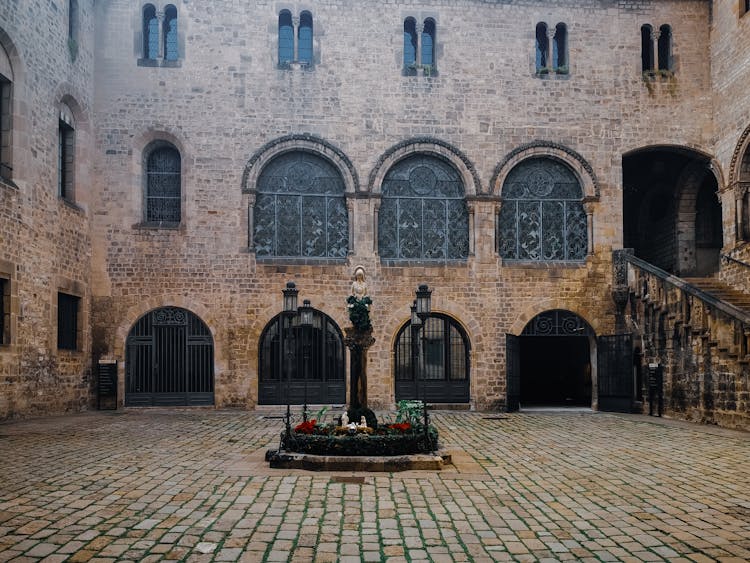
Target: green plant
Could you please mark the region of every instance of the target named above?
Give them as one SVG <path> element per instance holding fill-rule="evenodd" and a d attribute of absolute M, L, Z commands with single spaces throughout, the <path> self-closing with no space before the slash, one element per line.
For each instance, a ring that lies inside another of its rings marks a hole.
<path fill-rule="evenodd" d="M 569 74 L 569 68 L 567 65 L 563 65 L 554 69 L 557 74 L 565 75 Z"/>
<path fill-rule="evenodd" d="M 354 295 L 350 295 L 347 299 L 350 320 L 356 329 L 361 331 L 372 330 L 372 325 L 369 316 L 369 308 L 372 303 L 371 297 L 366 296 L 361 299 L 357 299 Z"/>
<path fill-rule="evenodd" d="M 379 428 L 377 418 L 375 414 L 371 409 L 365 408 L 354 408 L 348 410 L 347 413 L 350 422 L 354 422 L 359 423 L 362 417 L 364 416 L 368 427 L 375 429 Z"/>
<path fill-rule="evenodd" d="M 422 68 L 425 76 L 430 77 L 432 73 L 432 65 L 428 65 L 422 65 Z"/>
<path fill-rule="evenodd" d="M 422 401 L 414 400 L 402 400 L 397 403 L 396 423 L 408 422 L 413 424 L 419 422 L 423 414 L 423 405 Z"/>
<path fill-rule="evenodd" d="M 322 424 L 326 413 L 330 410 L 330 406 L 324 406 L 319 409 L 316 412 L 312 417 L 311 413 L 308 409 L 305 413 L 308 419 L 316 420 L 319 425 Z"/>
<path fill-rule="evenodd" d="M 550 73 L 552 69 L 549 67 L 542 67 L 537 69 L 537 74 L 540 75 L 546 75 Z"/>

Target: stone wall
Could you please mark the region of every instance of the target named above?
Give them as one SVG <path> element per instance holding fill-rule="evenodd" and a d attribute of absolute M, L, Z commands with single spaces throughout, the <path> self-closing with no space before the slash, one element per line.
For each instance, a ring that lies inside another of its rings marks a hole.
<path fill-rule="evenodd" d="M 8 329 L 0 349 L 0 419 L 77 410 L 87 407 L 90 401 L 90 263 L 91 247 L 90 226 L 93 179 L 89 172 L 93 161 L 91 109 L 93 88 L 94 24 L 91 0 L 79 1 L 78 28 L 74 43 L 68 41 L 68 21 L 67 2 L 26 1 L 0 3 L 0 45 L 10 59 L 12 90 L 11 178 L 0 182 L 0 275 L 9 286 L 5 314 Z M 57 196 L 58 121 L 62 102 L 69 107 L 75 121 L 75 154 L 74 189 L 69 202 Z M 59 291 L 80 297 L 77 351 L 57 350 L 57 298 Z"/>

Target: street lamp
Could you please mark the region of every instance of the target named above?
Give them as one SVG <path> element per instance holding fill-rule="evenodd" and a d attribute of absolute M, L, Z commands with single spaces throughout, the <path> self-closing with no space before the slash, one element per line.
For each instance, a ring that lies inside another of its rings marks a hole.
<path fill-rule="evenodd" d="M 307 422 L 308 399 L 307 395 L 308 385 L 308 377 L 310 353 L 311 342 L 310 341 L 310 332 L 313 322 L 313 311 L 310 300 L 305 299 L 302 306 L 298 310 L 300 321 L 303 331 L 303 356 L 304 394 L 303 421 Z"/>
<path fill-rule="evenodd" d="M 431 310 L 431 291 L 426 284 L 420 284 L 416 292 L 415 312 L 417 317 L 421 320 L 422 325 L 422 337 L 423 375 L 422 380 L 424 424 L 425 439 L 429 444 L 429 421 L 426 398 L 426 378 L 427 374 L 426 351 L 426 341 L 427 319 L 429 318 Z"/>
<path fill-rule="evenodd" d="M 411 315 L 411 375 L 414 382 L 414 397 L 418 398 L 418 350 L 419 352 L 418 342 L 419 332 L 423 323 L 417 313 L 417 305 L 415 300 L 410 307 Z"/>
<path fill-rule="evenodd" d="M 294 281 L 288 281 L 283 292 L 283 308 L 279 323 L 279 339 L 280 383 L 282 383 L 284 378 L 284 322 L 287 318 L 287 324 L 291 326 L 291 320 L 297 312 L 297 300 L 298 290 Z M 290 372 L 286 382 L 286 411 L 285 432 L 286 436 L 285 441 L 288 446 L 291 436 L 290 382 L 291 374 Z"/>

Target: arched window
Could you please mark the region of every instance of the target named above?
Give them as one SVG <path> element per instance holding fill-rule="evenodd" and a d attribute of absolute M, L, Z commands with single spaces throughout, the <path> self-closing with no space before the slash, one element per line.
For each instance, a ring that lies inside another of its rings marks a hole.
<path fill-rule="evenodd" d="M 667 71 L 672 70 L 672 58 L 671 54 L 672 42 L 672 34 L 671 27 L 665 24 L 660 27 L 658 42 L 658 70 L 663 70 Z"/>
<path fill-rule="evenodd" d="M 173 146 L 164 142 L 157 142 L 147 151 L 146 162 L 146 176 L 145 221 L 151 223 L 178 224 L 181 220 L 181 157 L 179 151 Z"/>
<path fill-rule="evenodd" d="M 564 73 L 568 70 L 567 41 L 567 29 L 565 23 L 557 23 L 555 30 L 555 34 L 553 40 L 553 56 L 552 65 L 555 70 L 560 73 Z"/>
<path fill-rule="evenodd" d="M 74 201 L 75 144 L 75 126 L 72 112 L 68 106 L 61 104 L 58 126 L 58 196 L 69 201 Z"/>
<path fill-rule="evenodd" d="M 298 32 L 298 58 L 299 62 L 311 65 L 313 61 L 313 21 L 312 14 L 307 11 L 303 11 L 300 16 L 300 24 Z"/>
<path fill-rule="evenodd" d="M 549 67 L 549 44 L 547 32 L 547 27 L 546 23 L 541 22 L 536 25 L 535 58 L 536 71 L 538 72 Z"/>
<path fill-rule="evenodd" d="M 330 317 L 314 309 L 312 327 L 300 326 L 298 316 L 282 321 L 280 314 L 273 318 L 265 328 L 260 338 L 259 355 L 258 400 L 260 404 L 285 404 L 289 392 L 289 402 L 301 405 L 306 397 L 309 404 L 345 403 L 345 373 L 343 336 L 337 324 Z M 280 365 L 281 355 L 279 341 L 283 341 L 284 365 Z"/>
<path fill-rule="evenodd" d="M 404 20 L 403 55 L 403 61 L 404 67 L 408 69 L 411 66 L 416 65 L 417 51 L 417 41 L 416 22 L 414 18 L 410 17 Z"/>
<path fill-rule="evenodd" d="M 742 195 L 741 204 L 741 219 L 742 225 L 741 232 L 737 234 L 745 241 L 750 241 L 750 149 L 746 149 L 740 165 L 739 188 Z"/>
<path fill-rule="evenodd" d="M 263 170 L 258 179 L 257 194 L 254 212 L 254 235 L 256 256 L 328 258 L 345 258 L 348 252 L 348 214 L 344 196 L 345 190 L 343 179 L 338 171 L 331 163 L 319 156 L 304 151 L 296 151 L 283 154 L 273 159 Z"/>
<path fill-rule="evenodd" d="M 467 258 L 469 246 L 468 227 L 468 212 L 465 200 L 464 186 L 458 173 L 451 165 L 439 158 L 427 155 L 414 155 L 401 160 L 388 171 L 382 185 L 382 196 L 378 224 L 378 247 L 381 258 L 397 260 L 443 260 Z"/>
<path fill-rule="evenodd" d="M 499 221 L 500 253 L 502 258 L 510 260 L 539 261 L 584 260 L 587 253 L 587 220 L 582 202 L 583 194 L 579 181 L 570 169 L 560 162 L 548 158 L 538 157 L 525 160 L 519 164 L 508 174 L 502 189 L 502 204 Z"/>
<path fill-rule="evenodd" d="M 164 19 L 164 56 L 165 60 L 172 61 L 178 60 L 178 45 L 177 24 L 178 26 L 177 10 L 174 5 L 168 5 L 165 10 Z"/>
<path fill-rule="evenodd" d="M 278 63 L 281 67 L 287 65 L 294 60 L 294 33 L 291 13 L 287 10 L 283 10 L 279 13 L 278 32 Z"/>
<path fill-rule="evenodd" d="M 143 47 L 144 59 L 149 59 L 154 60 L 158 59 L 159 43 L 159 23 L 156 14 L 156 8 L 151 4 L 146 4 L 143 9 Z"/>
<path fill-rule="evenodd" d="M 435 20 L 431 18 L 424 19 L 424 27 L 421 37 L 422 41 L 421 48 L 421 64 L 424 66 L 435 67 L 435 61 L 434 52 L 436 28 Z"/>
<path fill-rule="evenodd" d="M 653 32 L 651 25 L 645 24 L 641 26 L 641 46 L 642 72 L 649 72 L 653 70 L 654 66 L 653 39 L 652 40 Z"/>
<path fill-rule="evenodd" d="M 79 17 L 78 0 L 69 0 L 68 13 L 68 37 L 69 41 L 74 41 L 74 42 L 78 40 L 78 29 L 79 25 L 78 21 Z"/>
<path fill-rule="evenodd" d="M 407 323 L 398 333 L 395 345 L 395 366 L 396 400 L 409 399 L 421 399 L 424 391 L 428 402 L 443 402 L 454 403 L 467 402 L 469 398 L 469 354 L 470 346 L 465 332 L 456 320 L 448 316 L 440 314 L 433 314 L 428 318 L 425 331 L 420 329 L 417 335 L 417 346 L 413 346 L 413 334 L 411 323 Z"/>
<path fill-rule="evenodd" d="M 13 72 L 10 60 L 3 46 L 0 44 L 0 178 L 10 180 L 12 176 L 11 153 L 12 109 L 13 109 L 12 98 Z"/>

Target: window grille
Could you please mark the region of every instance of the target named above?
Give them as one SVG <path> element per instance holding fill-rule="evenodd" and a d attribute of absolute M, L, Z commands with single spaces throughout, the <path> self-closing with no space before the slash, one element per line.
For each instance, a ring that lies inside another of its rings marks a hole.
<path fill-rule="evenodd" d="M 268 164 L 258 179 L 257 194 L 254 212 L 254 238 L 256 256 L 328 258 L 345 258 L 348 252 L 348 215 L 344 194 L 345 190 L 343 178 L 332 164 L 320 157 L 306 152 L 298 151 L 281 155 Z"/>
<path fill-rule="evenodd" d="M 63 293 L 58 293 L 58 349 L 71 350 L 77 350 L 77 348 L 79 302 L 81 298 Z"/>
<path fill-rule="evenodd" d="M 165 8 L 164 25 L 164 56 L 165 60 L 172 61 L 178 60 L 178 45 L 177 24 L 178 26 L 177 10 L 175 6 L 170 5 Z"/>
<path fill-rule="evenodd" d="M 291 12 L 284 10 L 279 13 L 278 34 L 278 63 L 281 67 L 287 65 L 294 60 L 294 32 Z"/>
<path fill-rule="evenodd" d="M 159 43 L 159 23 L 156 14 L 156 9 L 152 4 L 146 4 L 143 9 L 143 36 L 144 46 L 143 44 L 144 59 L 154 60 L 158 59 Z"/>
<path fill-rule="evenodd" d="M 563 164 L 547 158 L 532 158 L 521 163 L 510 172 L 503 186 L 502 193 L 503 200 L 499 221 L 500 254 L 502 258 L 510 260 L 541 261 L 584 260 L 587 253 L 587 220 L 582 201 L 582 189 L 576 176 Z"/>
<path fill-rule="evenodd" d="M 181 158 L 179 152 L 172 146 L 160 146 L 148 153 L 146 177 L 147 188 L 146 201 L 146 222 L 180 223 L 181 218 Z"/>
<path fill-rule="evenodd" d="M 378 228 L 378 248 L 381 258 L 397 260 L 443 260 L 467 258 L 469 246 L 468 221 L 468 211 L 465 200 L 464 188 L 459 175 L 451 165 L 436 157 L 424 155 L 415 155 L 404 159 L 389 170 L 383 182 Z"/>
<path fill-rule="evenodd" d="M 58 138 L 58 194 L 61 198 L 72 201 L 74 193 L 74 170 L 75 136 L 73 127 L 61 118 L 59 121 Z"/>

